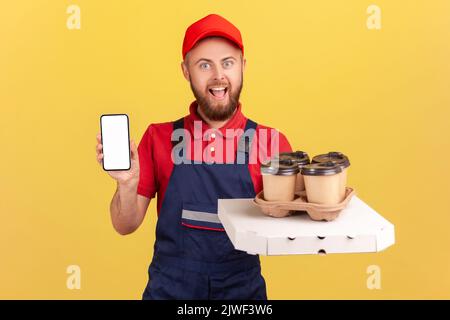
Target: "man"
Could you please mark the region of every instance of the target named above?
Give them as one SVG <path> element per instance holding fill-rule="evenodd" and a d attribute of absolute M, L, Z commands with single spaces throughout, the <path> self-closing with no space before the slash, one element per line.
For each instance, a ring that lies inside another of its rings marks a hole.
<path fill-rule="evenodd" d="M 263 188 L 260 167 L 262 159 L 268 159 L 279 152 L 287 152 L 292 150 L 285 136 L 268 127 L 257 124 L 243 115 L 239 98 L 243 83 L 243 73 L 246 63 L 241 35 L 236 27 L 219 15 L 211 14 L 195 22 L 186 30 L 182 52 L 184 60 L 181 64 L 183 75 L 189 82 L 196 100 L 190 104 L 188 115 L 173 122 L 151 124 L 145 132 L 138 147 L 131 141 L 132 167 L 127 171 L 112 171 L 108 172 L 117 182 L 117 190 L 112 200 L 110 209 L 113 226 L 122 235 L 134 232 L 142 222 L 151 199 L 157 194 L 157 205 L 158 217 L 153 259 L 149 268 L 149 281 L 143 295 L 143 299 L 267 299 L 265 281 L 261 274 L 259 257 L 235 250 L 217 216 L 217 200 L 223 198 L 253 198 Z M 98 135 L 97 160 L 102 161 L 102 147 Z"/>

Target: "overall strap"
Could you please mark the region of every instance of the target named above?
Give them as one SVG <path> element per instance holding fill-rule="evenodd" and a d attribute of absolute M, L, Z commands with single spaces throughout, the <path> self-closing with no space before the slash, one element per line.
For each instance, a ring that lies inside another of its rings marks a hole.
<path fill-rule="evenodd" d="M 252 119 L 247 119 L 247 120 L 244 132 L 239 141 L 238 144 L 236 159 L 236 163 L 239 164 L 248 164 L 249 162 L 250 148 L 252 144 L 252 142 L 256 133 L 257 123 L 251 120 Z"/>
<path fill-rule="evenodd" d="M 180 130 L 180 135 L 177 135 L 176 139 L 170 141 L 172 142 L 172 150 L 173 156 L 178 155 L 183 158 L 183 148 L 184 144 L 178 144 L 182 141 L 186 141 L 184 139 L 184 131 Z M 184 117 L 181 118 L 173 122 L 173 131 L 177 130 L 178 129 L 184 129 Z M 171 134 L 171 138 L 172 139 L 172 135 Z"/>

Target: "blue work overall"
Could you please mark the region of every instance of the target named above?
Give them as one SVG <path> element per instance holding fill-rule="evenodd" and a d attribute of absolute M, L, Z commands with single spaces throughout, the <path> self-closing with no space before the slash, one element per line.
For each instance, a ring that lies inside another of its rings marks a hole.
<path fill-rule="evenodd" d="M 229 199 L 236 198 L 255 198 L 255 192 L 248 165 L 251 142 L 254 135 L 243 134 L 240 138 L 234 163 L 186 163 L 174 164 L 157 222 L 154 255 L 149 268 L 149 281 L 143 294 L 144 299 L 267 299 L 265 281 L 261 273 L 259 255 L 251 255 L 235 249 L 223 228 L 217 214 L 217 200 L 221 198 Z M 248 118 L 244 132 L 255 132 L 257 124 Z M 184 119 L 182 118 L 173 123 L 173 130 L 184 128 Z"/>

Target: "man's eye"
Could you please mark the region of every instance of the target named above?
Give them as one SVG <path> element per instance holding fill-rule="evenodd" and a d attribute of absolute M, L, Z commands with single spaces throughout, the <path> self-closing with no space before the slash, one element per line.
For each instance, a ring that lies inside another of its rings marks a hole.
<path fill-rule="evenodd" d="M 205 69 L 209 68 L 209 63 L 202 63 L 200 66 L 201 69 Z"/>
<path fill-rule="evenodd" d="M 232 66 L 233 65 L 233 61 L 229 60 L 231 61 L 225 61 L 224 63 L 224 67 L 226 67 L 227 68 Z"/>

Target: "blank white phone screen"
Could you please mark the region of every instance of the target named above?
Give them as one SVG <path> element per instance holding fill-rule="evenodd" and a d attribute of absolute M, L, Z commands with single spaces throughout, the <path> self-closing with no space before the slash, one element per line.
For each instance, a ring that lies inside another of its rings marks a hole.
<path fill-rule="evenodd" d="M 125 115 L 101 115 L 101 132 L 103 148 L 103 166 L 104 170 L 129 170 L 131 165 L 130 160 L 129 138 L 128 117 Z"/>

